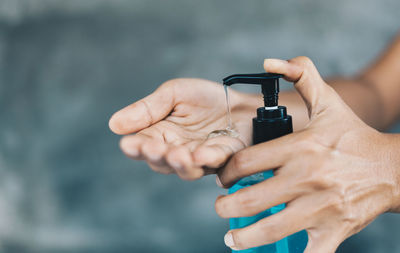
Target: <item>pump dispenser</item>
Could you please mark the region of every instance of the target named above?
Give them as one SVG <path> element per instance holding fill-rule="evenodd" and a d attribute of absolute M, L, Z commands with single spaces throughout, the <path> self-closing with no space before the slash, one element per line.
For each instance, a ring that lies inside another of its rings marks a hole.
<path fill-rule="evenodd" d="M 237 83 L 250 84 L 256 84 L 261 85 L 262 93 L 264 97 L 264 107 L 257 108 L 257 117 L 253 119 L 253 144 L 256 144 L 280 137 L 293 132 L 292 121 L 292 117 L 288 114 L 285 106 L 278 106 L 279 80 L 282 76 L 280 74 L 264 73 L 258 74 L 238 74 L 229 76 L 223 79 L 223 84 L 229 86 Z"/>
<path fill-rule="evenodd" d="M 279 80 L 283 75 L 270 73 L 262 73 L 258 74 L 237 74 L 229 76 L 223 79 L 223 85 L 230 86 L 237 83 L 261 85 L 261 90 L 264 97 L 264 107 L 257 108 L 257 117 L 253 118 L 253 144 L 257 144 L 271 140 L 293 132 L 292 122 L 292 118 L 289 114 L 288 116 L 286 106 L 278 106 Z M 299 253 L 304 251 L 308 240 L 307 234 L 304 230 L 295 234 L 285 238 L 275 243 L 245 250 L 239 251 L 232 250 L 233 252 L 260 253 Z M 277 213 L 285 208 L 285 204 L 280 204 L 254 216 L 250 217 L 230 218 L 230 229 L 242 228 L 252 224 L 270 215 Z M 233 186 L 229 189 L 229 193 L 233 193 L 243 188 L 256 184 L 273 176 L 273 170 L 268 171 L 249 176 L 241 179 Z"/>

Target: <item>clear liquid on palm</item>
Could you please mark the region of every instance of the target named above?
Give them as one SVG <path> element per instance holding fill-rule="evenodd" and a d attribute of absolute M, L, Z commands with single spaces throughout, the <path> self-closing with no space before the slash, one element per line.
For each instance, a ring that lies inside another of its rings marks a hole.
<path fill-rule="evenodd" d="M 227 124 L 226 122 L 227 126 L 225 129 L 217 130 L 215 130 L 209 133 L 207 139 L 222 136 L 237 137 L 240 135 L 234 129 L 231 116 L 231 112 L 229 94 L 229 87 L 226 85 L 224 85 L 224 89 L 225 93 L 227 110 L 226 118 Z"/>

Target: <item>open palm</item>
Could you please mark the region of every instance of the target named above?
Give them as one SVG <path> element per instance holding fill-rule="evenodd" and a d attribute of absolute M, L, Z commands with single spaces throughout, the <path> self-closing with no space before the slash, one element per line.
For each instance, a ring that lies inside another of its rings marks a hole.
<path fill-rule="evenodd" d="M 224 164 L 231 155 L 250 144 L 251 134 L 251 117 L 254 110 L 247 106 L 243 102 L 245 96 L 234 91 L 230 92 L 233 125 L 240 136 L 236 137 L 223 136 L 207 139 L 208 134 L 214 130 L 223 129 L 227 127 L 225 94 L 222 86 L 209 81 L 197 79 L 174 79 L 163 84 L 153 93 L 115 113 L 110 120 L 110 129 L 115 133 L 124 135 L 135 133 L 137 134 L 122 137 L 120 145 L 124 153 L 133 159 L 140 160 L 146 160 L 152 169 L 161 173 L 177 173 L 182 179 L 193 180 L 213 172 Z"/>

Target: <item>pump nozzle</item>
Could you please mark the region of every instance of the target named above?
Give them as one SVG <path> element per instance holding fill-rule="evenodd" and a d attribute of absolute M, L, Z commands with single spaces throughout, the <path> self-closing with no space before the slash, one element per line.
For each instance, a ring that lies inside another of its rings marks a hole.
<path fill-rule="evenodd" d="M 284 76 L 280 74 L 268 73 L 262 73 L 258 74 L 235 74 L 227 77 L 223 79 L 223 84 L 229 86 L 237 83 L 250 84 L 257 84 L 262 86 L 262 92 L 264 96 L 264 103 L 265 107 L 274 107 L 278 106 L 279 81 L 279 77 L 280 78 Z"/>

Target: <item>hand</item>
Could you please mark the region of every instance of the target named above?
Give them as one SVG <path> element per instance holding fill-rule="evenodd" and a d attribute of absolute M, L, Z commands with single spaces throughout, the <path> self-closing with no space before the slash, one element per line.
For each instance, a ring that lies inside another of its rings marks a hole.
<path fill-rule="evenodd" d="M 233 194 L 219 197 L 215 204 L 217 213 L 223 218 L 251 216 L 282 203 L 288 203 L 283 211 L 263 219 L 247 227 L 230 231 L 225 236 L 225 243 L 233 249 L 244 249 L 272 243 L 301 230 L 307 230 L 309 238 L 306 253 L 334 252 L 342 241 L 364 228 L 380 214 L 388 211 L 399 210 L 399 175 L 400 157 L 398 153 L 400 141 L 397 136 L 380 133 L 362 122 L 342 100 L 334 90 L 323 81 L 314 65 L 308 58 L 300 57 L 288 61 L 272 59 L 265 60 L 264 65 L 266 72 L 282 73 L 288 81 L 294 82 L 295 87 L 305 102 L 309 111 L 310 121 L 307 127 L 301 131 L 267 142 L 244 149 L 235 154 L 220 172 L 217 180 L 227 188 L 240 178 L 256 173 L 272 169 L 276 171 L 274 177 L 250 187 L 242 189 Z"/>
<path fill-rule="evenodd" d="M 121 148 L 128 157 L 138 160 L 146 160 L 152 169 L 161 173 L 176 173 L 182 178 L 188 180 L 196 179 L 206 174 L 215 172 L 215 169 L 221 167 L 232 154 L 250 144 L 251 136 L 251 118 L 255 110 L 247 106 L 245 101 L 249 99 L 248 95 L 238 93 L 232 90 L 229 91 L 232 111 L 232 120 L 236 130 L 239 134 L 238 138 L 224 136 L 207 139 L 208 134 L 214 130 L 225 129 L 227 125 L 225 96 L 222 85 L 208 81 L 196 79 L 177 79 L 166 82 L 162 85 L 152 94 L 124 108 L 113 115 L 109 123 L 110 129 L 117 134 L 137 134 L 123 137 L 120 143 Z"/>

